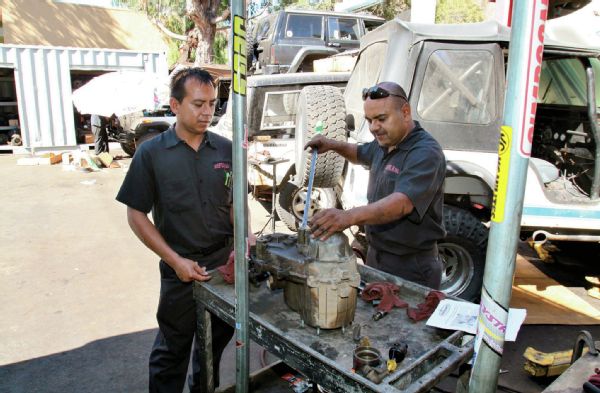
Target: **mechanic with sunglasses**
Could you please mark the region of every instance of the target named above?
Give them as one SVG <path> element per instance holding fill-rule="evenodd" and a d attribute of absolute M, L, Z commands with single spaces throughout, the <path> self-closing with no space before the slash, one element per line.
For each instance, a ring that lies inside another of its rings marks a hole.
<path fill-rule="evenodd" d="M 369 245 L 366 264 L 375 268 L 435 289 L 439 289 L 442 275 L 442 263 L 438 253 L 437 242 L 445 237 L 443 222 L 443 188 L 446 166 L 443 151 L 437 141 L 412 118 L 410 105 L 406 93 L 398 84 L 391 82 L 383 82 L 363 90 L 364 113 L 374 140 L 369 143 L 359 145 L 333 140 L 317 134 L 304 148 L 316 149 L 319 154 L 329 151 L 334 151 L 353 163 L 368 167 L 370 174 L 367 194 L 368 205 L 353 208 L 349 210 L 327 209 L 317 212 L 310 221 L 311 233 L 324 241 L 334 233 L 342 231 L 353 225 L 364 225 Z"/>

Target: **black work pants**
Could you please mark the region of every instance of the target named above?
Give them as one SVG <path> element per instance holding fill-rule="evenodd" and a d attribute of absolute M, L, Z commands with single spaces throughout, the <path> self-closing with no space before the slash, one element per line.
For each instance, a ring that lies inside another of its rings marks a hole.
<path fill-rule="evenodd" d="M 373 247 L 369 247 L 367 254 L 367 259 L 366 264 L 371 267 L 402 278 L 428 287 L 436 290 L 440 288 L 442 275 L 442 263 L 436 246 L 433 250 L 403 255 L 397 255 L 381 250 L 377 250 Z"/>
<path fill-rule="evenodd" d="M 160 263 L 161 281 L 160 299 L 157 314 L 159 329 L 150 357 L 149 366 L 149 391 L 153 393 L 179 393 L 183 391 L 193 342 L 192 375 L 190 382 L 190 392 L 200 392 L 200 373 L 204 372 L 199 366 L 199 349 L 196 336 L 196 309 L 193 297 L 193 284 L 181 282 L 173 270 L 162 260 Z M 218 318 L 213 316 L 211 320 L 213 345 L 214 379 L 216 387 L 219 383 L 219 366 L 222 353 L 234 333 L 233 328 Z"/>

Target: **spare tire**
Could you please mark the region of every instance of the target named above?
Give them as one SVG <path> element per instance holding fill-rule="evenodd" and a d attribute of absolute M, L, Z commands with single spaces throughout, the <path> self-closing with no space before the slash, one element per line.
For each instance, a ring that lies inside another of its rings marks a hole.
<path fill-rule="evenodd" d="M 310 151 L 304 150 L 305 144 L 316 135 L 315 129 L 319 121 L 322 122 L 323 128 L 322 135 L 328 138 L 340 141 L 347 141 L 345 125 L 345 109 L 344 100 L 341 92 L 338 88 L 331 86 L 308 86 L 303 88 L 298 98 L 296 119 L 295 142 L 296 151 L 295 162 L 297 177 L 296 185 L 306 186 L 308 182 L 311 159 Z M 338 183 L 343 173 L 345 159 L 336 153 L 332 151 L 318 155 L 315 171 L 313 186 L 323 188 L 334 188 Z"/>

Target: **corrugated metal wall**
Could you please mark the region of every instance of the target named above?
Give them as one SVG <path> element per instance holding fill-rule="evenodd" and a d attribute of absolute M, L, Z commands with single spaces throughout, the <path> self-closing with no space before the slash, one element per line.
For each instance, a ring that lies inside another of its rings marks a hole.
<path fill-rule="evenodd" d="M 68 48 L 0 45 L 0 67 L 14 69 L 19 118 L 22 138 L 24 147 L 51 147 L 76 146 L 76 141 L 71 84 L 71 70 L 102 71 L 131 70 L 142 70 L 166 75 L 168 71 L 165 54 L 159 53 L 144 53 L 120 50 Z"/>

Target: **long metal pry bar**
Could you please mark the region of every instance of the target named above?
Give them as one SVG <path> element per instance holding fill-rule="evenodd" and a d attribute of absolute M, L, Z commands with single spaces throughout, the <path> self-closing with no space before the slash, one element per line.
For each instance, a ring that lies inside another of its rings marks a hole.
<path fill-rule="evenodd" d="M 306 196 L 302 222 L 300 229 L 307 229 L 308 213 L 311 202 L 312 189 L 315 171 L 317 156 L 317 149 L 313 149 L 312 154 L 309 175 L 307 191 Z"/>

